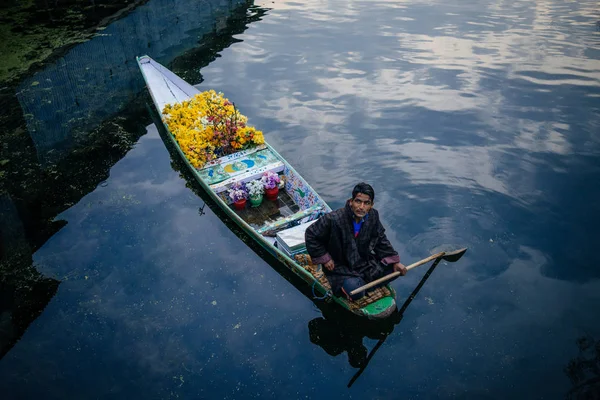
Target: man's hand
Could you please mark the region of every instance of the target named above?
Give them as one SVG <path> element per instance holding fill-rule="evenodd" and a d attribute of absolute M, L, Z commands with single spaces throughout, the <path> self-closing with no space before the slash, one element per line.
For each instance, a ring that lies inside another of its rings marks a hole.
<path fill-rule="evenodd" d="M 332 259 L 330 260 L 324 264 L 322 265 L 328 270 L 332 272 L 335 266 L 333 261 Z"/>
<path fill-rule="evenodd" d="M 396 272 L 400 272 L 401 277 L 402 276 L 405 276 L 407 272 L 407 270 L 405 266 L 403 264 L 399 263 L 395 263 L 393 266 L 394 271 Z"/>

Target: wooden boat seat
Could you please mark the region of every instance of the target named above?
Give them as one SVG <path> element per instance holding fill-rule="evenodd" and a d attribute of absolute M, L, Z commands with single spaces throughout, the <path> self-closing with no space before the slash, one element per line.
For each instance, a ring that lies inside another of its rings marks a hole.
<path fill-rule="evenodd" d="M 324 273 L 320 264 L 313 264 L 311 258 L 308 254 L 299 254 L 294 256 L 299 265 L 311 273 L 323 286 L 327 291 L 331 290 L 331 286 Z M 365 296 L 355 301 L 347 300 L 348 304 L 353 308 L 362 308 L 384 297 L 392 296 L 391 292 L 386 285 L 385 286 L 367 291 Z"/>
<path fill-rule="evenodd" d="M 315 205 L 304 210 L 300 210 L 293 214 L 273 222 L 268 223 L 255 230 L 260 234 L 264 236 L 274 236 L 279 231 L 290 227 L 300 223 L 308 222 L 318 218 L 321 214 L 321 210 L 324 208 L 320 205 Z"/>

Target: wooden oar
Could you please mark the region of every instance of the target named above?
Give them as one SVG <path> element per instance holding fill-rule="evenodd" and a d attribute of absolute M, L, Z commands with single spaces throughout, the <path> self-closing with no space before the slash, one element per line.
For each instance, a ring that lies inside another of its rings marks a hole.
<path fill-rule="evenodd" d="M 440 258 L 441 259 L 450 262 L 454 262 L 461 258 L 466 251 L 466 247 L 449 253 L 444 252 L 440 252 L 423 259 L 408 266 L 405 268 L 408 270 L 424 264 L 432 260 Z M 385 282 L 394 278 L 400 275 L 400 272 L 394 272 L 385 276 L 360 287 L 350 292 L 350 296 L 354 295 L 379 284 Z"/>
<path fill-rule="evenodd" d="M 440 258 L 437 258 L 408 298 L 400 309 L 396 311 L 399 317 L 395 325 L 399 323 L 402 320 L 404 312 L 422 287 L 433 271 L 437 266 L 441 260 Z M 365 362 L 358 372 L 354 375 L 346 387 L 350 388 L 353 384 L 364 371 L 366 368 L 369 362 L 376 352 L 390 335 L 386 335 L 386 336 L 378 341 L 369 354 Z"/>
<path fill-rule="evenodd" d="M 438 254 L 413 264 L 409 267 L 413 268 L 425 262 L 432 257 L 438 256 L 434 262 L 405 302 L 401 308 L 397 311 L 399 318 L 396 324 L 401 321 L 404 313 L 407 308 L 442 259 Z M 346 387 L 350 388 L 353 384 L 364 371 L 377 350 L 381 347 L 389 335 L 379 340 L 369 354 L 365 362 L 358 372 L 354 375 Z M 443 259 L 445 259 L 450 262 L 454 262 L 461 258 L 467 249 L 465 248 L 449 253 L 444 253 Z"/>

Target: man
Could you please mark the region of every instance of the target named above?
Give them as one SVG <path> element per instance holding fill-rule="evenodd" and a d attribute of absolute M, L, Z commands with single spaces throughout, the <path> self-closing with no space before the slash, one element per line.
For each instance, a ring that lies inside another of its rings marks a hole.
<path fill-rule="evenodd" d="M 363 182 L 356 185 L 352 192 L 352 198 L 347 201 L 345 206 L 323 216 L 307 228 L 305 235 L 306 246 L 313 263 L 323 265 L 325 274 L 331 285 L 334 294 L 338 296 L 343 295 L 350 299 L 355 300 L 365 295 L 364 291 L 351 296 L 350 292 L 372 281 L 396 271 L 405 276 L 407 270 L 400 262 L 399 256 L 385 235 L 385 230 L 380 222 L 378 212 L 373 207 L 375 194 L 373 188 L 368 184 Z"/>

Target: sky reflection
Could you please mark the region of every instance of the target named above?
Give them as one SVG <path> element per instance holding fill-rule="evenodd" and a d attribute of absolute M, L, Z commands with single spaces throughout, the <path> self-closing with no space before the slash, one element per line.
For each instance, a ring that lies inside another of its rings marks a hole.
<path fill-rule="evenodd" d="M 375 362 L 375 370 L 393 365 L 394 356 L 419 360 L 406 379 L 428 372 L 423 366 L 441 363 L 456 371 L 455 359 L 468 347 L 458 373 L 444 379 L 420 381 L 429 387 L 436 386 L 442 398 L 463 393 L 493 398 L 499 393 L 518 393 L 523 397 L 555 393 L 547 384 L 549 378 L 559 386 L 567 382 L 558 365 L 575 350 L 575 337 L 585 329 L 598 332 L 591 305 L 598 304 L 598 273 L 586 263 L 593 254 L 600 208 L 587 196 L 600 191 L 597 182 L 598 164 L 591 158 L 598 155 L 599 106 L 595 99 L 600 81 L 600 65 L 594 49 L 599 40 L 589 4 L 541 2 L 451 4 L 435 2 L 388 3 L 399 9 L 382 11 L 384 2 L 328 2 L 342 16 L 330 19 L 331 23 L 315 26 L 311 9 L 322 5 L 278 2 L 272 5 L 272 22 L 252 29 L 248 41 L 263 43 L 274 54 L 290 55 L 259 66 L 271 80 L 258 86 L 261 97 L 238 88 L 257 71 L 246 65 L 208 67 L 204 75 L 217 81 L 229 96 L 239 98 L 254 124 L 264 127 L 269 139 L 331 204 L 339 207 L 353 183 L 364 178 L 375 183 L 378 194 L 377 205 L 386 220 L 388 231 L 406 259 L 413 260 L 441 246 L 469 245 L 469 255 L 458 270 L 440 270 L 420 295 L 429 297 L 435 305 L 415 305 L 415 315 L 426 313 L 410 331 L 417 336 L 411 346 L 404 343 L 407 331 L 390 340 L 391 351 Z M 390 385 L 369 374 L 383 397 L 393 395 L 384 388 Z M 546 374 L 540 374 L 534 360 L 543 353 Z M 573 197 L 587 180 L 589 192 L 574 201 Z M 229 55 L 233 61 L 244 52 L 244 42 Z M 280 75 L 286 67 L 294 71 L 294 79 Z M 408 384 L 401 389 L 416 395 L 417 389 Z M 358 10 L 360 22 L 346 22 Z M 415 278 L 409 276 L 402 283 L 410 287 Z M 426 323 L 430 335 L 422 333 Z"/>
<path fill-rule="evenodd" d="M 202 71 L 201 89 L 219 89 L 233 102 L 333 208 L 342 206 L 356 181 L 367 180 L 376 187 L 376 202 L 388 234 L 407 264 L 438 250 L 469 246 L 468 254 L 457 264 L 441 264 L 359 380 L 348 392 L 345 385 L 356 370 L 347 363 L 347 355 L 331 356 L 310 341 L 308 323 L 322 312 L 233 233 L 210 208 L 200 217 L 198 210 L 205 202 L 186 186 L 153 124 L 129 154 L 112 168 L 108 181 L 58 217 L 69 222 L 35 254 L 34 261 L 42 274 L 62 280 L 57 296 L 0 365 L 1 387 L 31 397 L 50 387 L 72 394 L 71 383 L 82 397 L 138 394 L 149 397 L 260 398 L 340 397 L 419 398 L 425 393 L 436 398 L 561 398 L 572 386 L 563 369 L 578 353 L 576 341 L 585 334 L 600 339 L 597 310 L 600 305 L 600 273 L 593 263 L 600 220 L 599 194 L 600 59 L 594 2 L 522 1 L 517 2 L 351 1 L 332 0 L 325 2 L 263 2 L 271 10 Z M 425 271 L 420 269 L 393 283 L 401 300 L 408 295 Z M 25 380 L 35 378 L 40 388 L 25 387 Z M 190 61 L 187 67 L 192 72 L 203 60 Z M 364 338 L 369 350 L 376 340 Z"/>
<path fill-rule="evenodd" d="M 49 331 L 68 324 L 67 332 L 88 348 L 77 348 L 83 357 L 98 346 L 109 347 L 105 355 L 95 354 L 101 361 L 115 360 L 113 354 L 119 354 L 118 359 L 136 370 L 161 379 L 146 389 L 165 394 L 168 387 L 185 392 L 186 379 L 207 379 L 202 389 L 231 394 L 237 379 L 230 365 L 239 365 L 239 374 L 253 373 L 258 381 L 270 379 L 274 372 L 303 351 L 297 347 L 281 352 L 280 335 L 274 343 L 271 335 L 284 329 L 289 336 L 295 332 L 288 326 L 294 316 L 307 311 L 307 300 L 250 250 L 208 209 L 203 217 L 198 217 L 198 208 L 202 203 L 169 166 L 168 152 L 153 126 L 124 160 L 113 167 L 107 185 L 93 192 L 60 216 L 70 223 L 35 254 L 35 263 L 43 274 L 59 277 L 69 288 L 61 293 L 55 307 L 63 308 L 66 317 L 40 322 L 45 326 L 19 345 L 48 342 Z M 125 387 L 142 378 L 135 373 L 123 377 Z M 71 355 L 71 359 L 85 372 L 91 372 L 82 360 Z M 220 370 L 228 372 L 216 380 Z M 66 373 L 61 377 L 68 380 L 72 374 Z"/>

